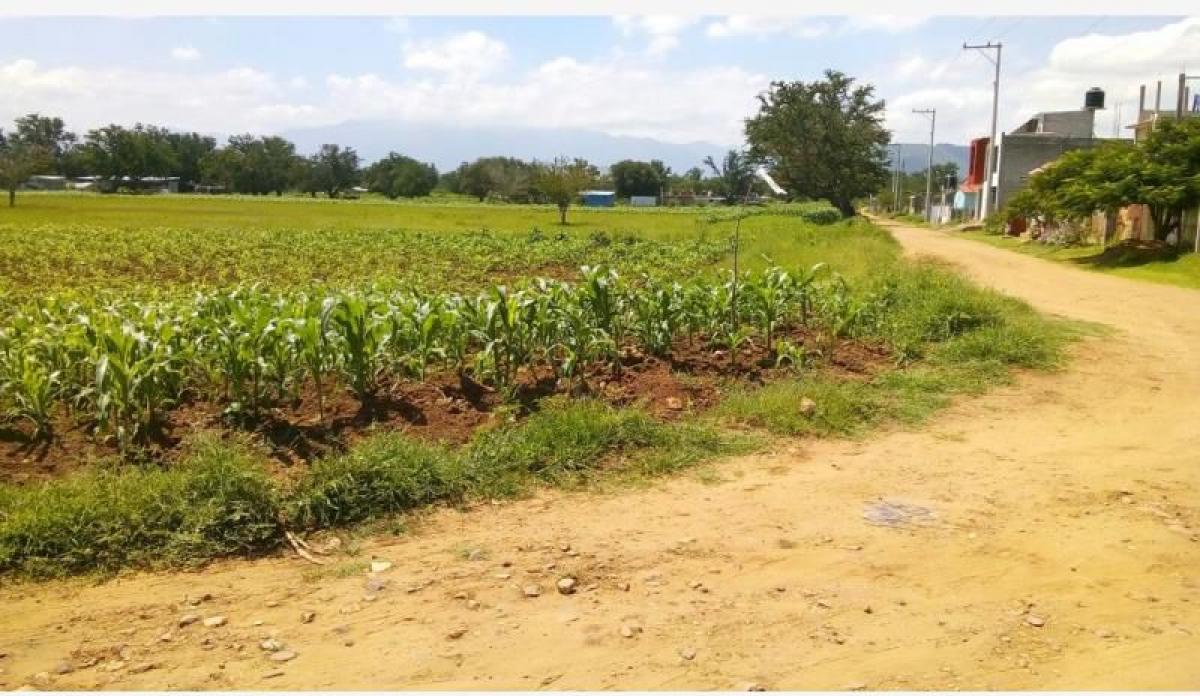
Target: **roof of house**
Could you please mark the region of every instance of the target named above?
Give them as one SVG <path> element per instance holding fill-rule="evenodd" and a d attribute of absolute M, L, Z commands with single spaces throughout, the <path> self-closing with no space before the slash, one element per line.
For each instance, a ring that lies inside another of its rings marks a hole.
<path fill-rule="evenodd" d="M 595 190 L 589 190 L 587 191 L 581 191 L 579 195 L 586 196 L 616 196 L 615 191 Z"/>

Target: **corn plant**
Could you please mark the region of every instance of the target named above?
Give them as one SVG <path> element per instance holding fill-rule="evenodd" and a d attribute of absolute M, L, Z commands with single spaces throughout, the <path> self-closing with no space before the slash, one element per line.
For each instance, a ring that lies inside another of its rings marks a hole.
<path fill-rule="evenodd" d="M 173 339 L 177 336 L 174 326 L 164 323 L 150 322 L 149 328 L 158 330 L 155 334 L 147 334 L 127 320 L 113 317 L 106 317 L 92 326 L 94 378 L 91 394 L 99 429 L 114 436 L 120 450 L 128 451 L 143 438 L 166 410 L 177 401 L 181 388 L 181 364 L 186 359 L 181 348 Z"/>
<path fill-rule="evenodd" d="M 330 328 L 331 318 L 336 302 L 334 298 L 325 298 L 316 308 L 315 313 L 306 313 L 305 317 L 294 319 L 291 323 L 291 333 L 294 337 L 299 362 L 314 382 L 320 420 L 325 422 L 323 375 L 335 368 L 336 360 L 330 336 Z"/>
<path fill-rule="evenodd" d="M 58 397 L 60 388 L 60 373 L 49 370 L 32 356 L 24 355 L 13 365 L 8 366 L 12 373 L 5 375 L 0 381 L 0 396 L 11 403 L 10 414 L 18 419 L 28 421 L 32 427 L 32 437 L 37 440 L 50 437 L 52 430 L 51 424 L 54 406 Z"/>
<path fill-rule="evenodd" d="M 357 398 L 364 404 L 370 401 L 378 390 L 378 380 L 382 371 L 382 351 L 387 335 L 387 325 L 375 311 L 375 306 L 371 299 L 359 294 L 349 294 L 342 297 L 336 304 L 332 314 L 332 326 L 339 339 L 340 349 L 344 352 L 343 369 Z"/>

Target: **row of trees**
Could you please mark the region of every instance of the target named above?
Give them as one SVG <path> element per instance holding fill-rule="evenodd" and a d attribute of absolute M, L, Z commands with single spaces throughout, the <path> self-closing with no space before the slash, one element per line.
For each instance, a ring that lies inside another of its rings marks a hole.
<path fill-rule="evenodd" d="M 337 197 L 358 184 L 392 198 L 427 196 L 436 188 L 477 197 L 522 202 L 547 199 L 545 170 L 562 170 L 562 162 L 539 163 L 508 157 L 483 157 L 440 176 L 435 166 L 394 152 L 363 169 L 355 149 L 327 144 L 311 157 L 298 155 L 294 143 L 277 136 L 234 135 L 222 147 L 211 137 L 140 124 L 128 128 L 114 124 L 88 132 L 82 141 L 65 129 L 62 119 L 31 114 L 18 120 L 9 139 L 13 147 L 23 143 L 21 166 L 12 168 L 11 190 L 35 173 L 54 173 L 72 177 L 86 173 L 108 179 L 128 177 L 133 184 L 147 177 L 178 177 L 186 188 L 196 185 L 212 186 L 236 193 L 264 195 L 292 190 Z M 607 175 L 587 162 L 572 161 L 572 176 L 588 185 L 612 186 L 620 197 L 661 195 L 664 191 L 685 192 L 711 191 L 719 195 L 731 195 L 746 188 L 740 184 L 753 178 L 744 154 L 730 151 L 721 167 L 707 160 L 714 176 L 707 178 L 699 167 L 677 176 L 661 161 L 624 160 L 611 166 Z"/>
<path fill-rule="evenodd" d="M 1026 187 L 1009 199 L 1002 213 L 1003 220 L 1026 216 L 1048 226 L 1084 219 L 1096 212 L 1114 214 L 1123 207 L 1138 204 L 1147 206 L 1157 240 L 1164 241 L 1173 235 L 1178 244 L 1182 237 L 1181 225 L 1184 211 L 1200 204 L 1200 119 L 1191 118 L 1180 121 L 1160 121 L 1146 139 L 1137 142 L 1108 141 L 1093 148 L 1070 151 L 1031 176 Z"/>
<path fill-rule="evenodd" d="M 549 180 L 559 178 L 586 185 L 609 185 L 621 196 L 710 191 L 736 201 L 756 188 L 754 168 L 765 165 L 793 199 L 827 199 L 849 216 L 854 201 L 883 188 L 888 180 L 885 150 L 890 136 L 883 126 L 884 101 L 874 99 L 874 89 L 836 71 L 826 71 L 823 80 L 775 82 L 759 98 L 758 112 L 745 121 L 746 150 L 730 150 L 719 163 L 711 156 L 700 166 L 676 175 L 660 161 L 620 161 L 605 174 L 582 160 L 561 160 L 541 164 L 508 157 L 484 157 L 439 176 L 435 167 L 395 153 L 363 169 L 355 149 L 328 144 L 307 158 L 296 153 L 294 144 L 280 137 L 233 136 L 222 147 L 211 137 L 139 124 L 131 128 L 113 125 L 89 131 L 82 140 L 66 130 L 61 119 L 32 114 L 17 120 L 14 132 L 0 142 L 0 175 L 13 191 L 18 183 L 43 168 L 68 176 L 90 173 L 104 178 L 176 176 L 183 182 L 220 186 L 236 193 L 275 194 L 291 189 L 337 197 L 358 184 L 392 197 L 423 196 L 438 187 L 484 199 L 490 196 L 512 201 L 557 199 L 561 188 Z"/>

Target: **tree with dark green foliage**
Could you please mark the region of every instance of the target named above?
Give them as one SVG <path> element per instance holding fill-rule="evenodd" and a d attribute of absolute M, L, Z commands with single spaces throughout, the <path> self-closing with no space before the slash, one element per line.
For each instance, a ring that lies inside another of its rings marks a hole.
<path fill-rule="evenodd" d="M 745 153 L 737 150 L 729 150 L 724 157 L 720 167 L 712 156 L 705 157 L 704 163 L 713 173 L 716 179 L 717 187 L 726 198 L 726 204 L 731 205 L 745 197 L 752 189 L 755 177 L 754 168 L 750 159 Z"/>
<path fill-rule="evenodd" d="M 610 166 L 610 173 L 616 193 L 619 198 L 628 198 L 632 196 L 658 196 L 666 182 L 667 171 L 660 161 L 646 162 L 626 159 L 618 162 Z"/>
<path fill-rule="evenodd" d="M 874 86 L 855 84 L 855 80 L 838 71 L 827 70 L 823 81 L 772 82 L 768 91 L 759 96 L 759 112 L 745 122 L 745 132 L 752 158 L 767 163 L 776 179 L 794 197 L 828 200 L 846 215 L 853 215 L 853 201 L 880 190 L 888 178 L 885 148 L 891 138 L 883 123 L 884 101 L 874 99 Z"/>
<path fill-rule="evenodd" d="M 64 121 L 60 118 L 43 116 L 37 113 L 31 113 L 16 119 L 14 132 L 22 143 L 40 148 L 52 158 L 54 171 L 60 174 L 70 175 L 68 161 L 77 143 L 77 136 L 72 132 L 66 130 Z"/>
<path fill-rule="evenodd" d="M 1200 118 L 1187 118 L 1182 121 L 1163 121 L 1158 124 L 1139 149 L 1143 156 L 1131 159 L 1133 174 L 1139 185 L 1135 202 L 1147 205 L 1154 224 L 1156 239 L 1164 240 L 1175 232 L 1177 244 L 1183 239 L 1181 227 L 1184 210 L 1200 204 Z"/>
<path fill-rule="evenodd" d="M 51 150 L 41 144 L 25 142 L 18 131 L 7 135 L 0 129 L 0 186 L 7 190 L 9 207 L 15 206 L 17 188 L 37 172 L 53 167 L 53 155 Z"/>
<path fill-rule="evenodd" d="M 139 123 L 132 128 L 127 128 L 114 124 L 89 131 L 82 147 L 84 161 L 92 173 L 105 179 L 114 180 L 126 176 L 135 182 L 145 177 L 158 176 L 170 176 L 178 164 L 166 129 Z"/>
<path fill-rule="evenodd" d="M 456 194 L 462 193 L 461 170 L 461 168 L 441 173 L 439 177 L 438 183 L 435 189 Z"/>
<path fill-rule="evenodd" d="M 309 187 L 313 192 L 318 191 L 324 192 L 330 198 L 336 198 L 357 183 L 359 174 L 359 157 L 354 149 L 333 144 L 324 144 L 317 153 L 308 158 L 311 164 L 309 171 Z"/>
<path fill-rule="evenodd" d="M 1139 142 L 1108 142 L 1093 148 L 1068 152 L 1030 177 L 1027 186 L 1010 199 L 1001 214 L 1005 220 L 1020 216 L 1035 217 L 1046 223 L 1083 218 L 1097 211 L 1112 213 L 1125 206 L 1139 203 L 1148 207 L 1156 240 L 1165 241 L 1174 233 L 1177 245 L 1183 238 L 1181 226 L 1184 211 L 1200 203 L 1200 119 L 1186 119 L 1181 122 L 1165 120 L 1159 122 L 1147 138 Z"/>
<path fill-rule="evenodd" d="M 388 156 L 371 165 L 363 175 L 368 188 L 375 193 L 381 193 L 389 198 L 416 198 L 420 196 L 428 196 L 438 184 L 438 174 L 437 167 L 391 151 Z"/>
<path fill-rule="evenodd" d="M 482 201 L 491 196 L 514 202 L 527 201 L 532 191 L 532 185 L 535 173 L 535 165 L 516 158 L 504 157 L 484 157 L 469 163 L 463 163 L 458 169 L 458 184 L 461 193 L 471 195 Z"/>
<path fill-rule="evenodd" d="M 173 153 L 174 165 L 171 175 L 179 177 L 184 188 L 188 190 L 202 179 L 202 163 L 205 157 L 216 149 L 216 142 L 214 138 L 193 132 L 187 133 L 170 132 L 166 134 L 166 139 Z"/>
<path fill-rule="evenodd" d="M 203 162 L 204 180 L 218 184 L 233 192 L 261 195 L 272 193 L 282 195 L 292 181 L 292 172 L 297 158 L 294 144 L 282 138 L 274 136 L 261 138 L 247 134 L 230 137 L 225 147 L 210 153 Z"/>

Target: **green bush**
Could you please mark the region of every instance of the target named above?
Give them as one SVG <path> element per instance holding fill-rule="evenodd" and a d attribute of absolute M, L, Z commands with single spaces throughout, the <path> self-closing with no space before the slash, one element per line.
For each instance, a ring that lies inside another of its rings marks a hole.
<path fill-rule="evenodd" d="M 733 206 L 709 210 L 700 216 L 701 221 L 711 223 L 735 220 L 739 217 L 751 217 L 767 215 L 799 217 L 803 221 L 819 225 L 833 224 L 842 220 L 843 216 L 838 209 L 824 200 L 799 203 L 774 203 L 745 206 Z"/>
<path fill-rule="evenodd" d="M 606 455 L 643 448 L 664 447 L 678 442 L 691 431 L 675 431 L 672 426 L 658 422 L 641 410 L 617 409 L 597 401 L 578 401 L 554 400 L 518 426 L 503 428 L 481 434 L 465 454 L 467 476 L 475 490 L 490 495 L 514 493 L 536 480 L 559 483 L 575 480 L 602 465 Z"/>
<path fill-rule="evenodd" d="M 270 478 L 247 451 L 215 442 L 198 443 L 195 455 L 170 469 L 127 469 L 120 472 L 98 471 L 26 488 L 11 486 L 0 489 L 0 573 L 16 572 L 38 576 L 57 576 L 88 571 L 112 571 L 129 566 L 152 567 L 190 565 L 216 557 L 260 552 L 276 545 L 281 537 L 278 515 L 279 498 Z"/>
<path fill-rule="evenodd" d="M 790 436 L 809 435 L 818 436 L 853 435 L 877 420 L 879 407 L 869 386 L 861 382 L 845 381 L 817 374 L 798 379 L 773 383 L 759 388 L 741 388 L 728 395 L 717 408 L 717 416 L 777 434 Z M 812 413 L 802 412 L 801 403 L 806 398 L 817 404 Z"/>
<path fill-rule="evenodd" d="M 343 526 L 363 521 L 371 517 L 402 512 L 434 502 L 459 496 L 462 492 L 455 456 L 445 449 L 415 441 L 397 433 L 385 433 L 365 440 L 347 453 L 314 462 L 297 484 L 287 504 L 289 522 L 296 528 L 309 529 Z"/>

